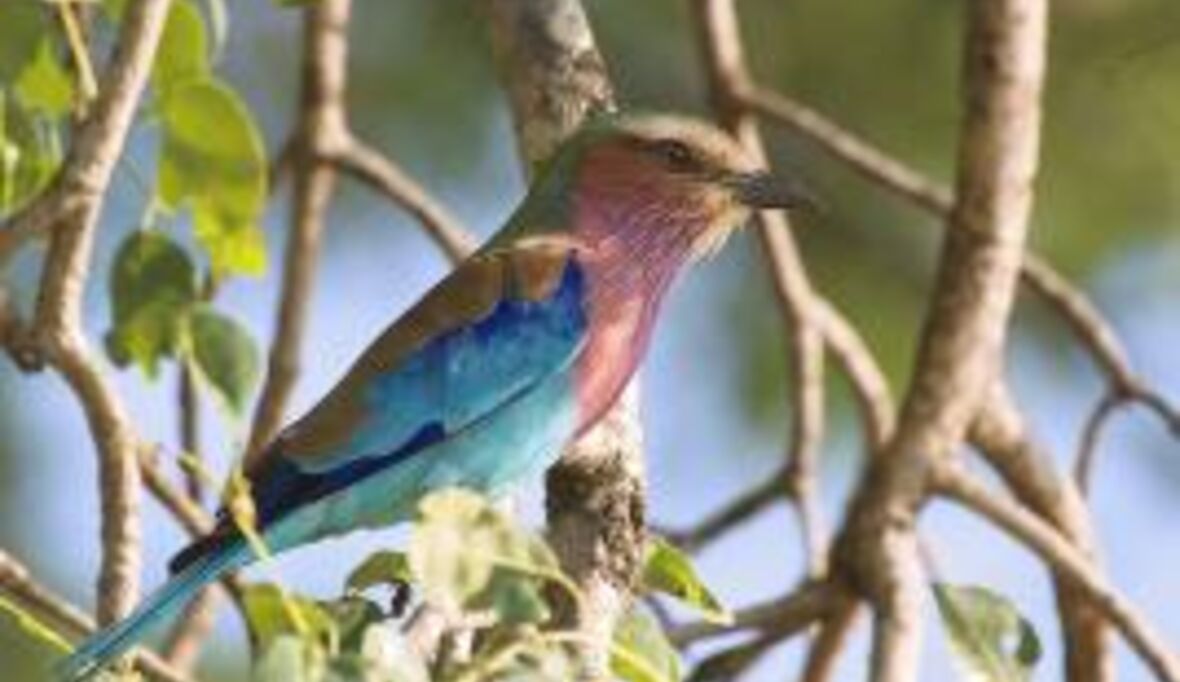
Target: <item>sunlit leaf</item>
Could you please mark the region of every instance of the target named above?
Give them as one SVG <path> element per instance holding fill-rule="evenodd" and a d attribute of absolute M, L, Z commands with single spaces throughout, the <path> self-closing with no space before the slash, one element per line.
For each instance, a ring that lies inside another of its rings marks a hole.
<path fill-rule="evenodd" d="M 192 206 L 198 239 L 209 253 L 216 274 L 258 274 L 265 268 L 265 247 L 262 234 L 257 224 L 266 198 L 266 161 L 260 135 L 248 110 L 233 91 L 221 83 L 205 80 L 190 80 L 170 88 L 160 107 L 163 140 L 158 175 L 160 198 L 167 207 L 177 209 L 187 202 Z"/>
<path fill-rule="evenodd" d="M 41 113 L 52 118 L 62 117 L 69 112 L 73 102 L 74 82 L 56 54 L 51 40 L 46 36 L 39 43 L 35 57 L 21 72 L 16 82 L 16 92 L 24 106 L 31 111 Z"/>
<path fill-rule="evenodd" d="M 518 625 L 532 623 L 540 624 L 549 620 L 551 612 L 541 592 L 541 585 L 538 580 L 519 572 L 497 567 L 485 587 L 471 599 L 470 607 L 475 610 L 491 609 L 495 612 L 500 623 L 508 625 Z"/>
<path fill-rule="evenodd" d="M 175 0 L 170 9 L 155 59 L 152 79 L 162 98 L 167 98 L 169 89 L 192 79 L 203 79 L 209 74 L 209 55 L 204 21 L 196 7 L 188 0 Z"/>
<path fill-rule="evenodd" d="M 633 607 L 616 625 L 611 648 L 611 669 L 615 676 L 627 682 L 677 682 L 683 678 L 681 662 L 677 653 L 654 618 L 640 607 Z"/>
<path fill-rule="evenodd" d="M 396 585 L 408 583 L 412 578 L 412 574 L 406 553 L 395 551 L 379 551 L 369 556 L 349 574 L 346 580 L 346 591 L 360 592 L 377 585 Z"/>
<path fill-rule="evenodd" d="M 28 111 L 10 94 L 0 88 L 0 213 L 8 213 L 18 208 L 39 192 L 51 179 L 61 162 L 61 152 L 58 128 L 46 118 Z"/>
<path fill-rule="evenodd" d="M 260 352 L 252 336 L 240 323 L 206 306 L 199 306 L 193 310 L 190 319 L 190 341 L 192 348 L 192 358 L 201 375 L 230 409 L 237 414 L 243 413 L 260 373 Z"/>
<path fill-rule="evenodd" d="M 278 634 L 264 646 L 260 647 L 261 655 L 254 665 L 252 679 L 256 682 L 322 682 L 325 654 L 322 647 L 317 644 L 289 634 Z"/>
<path fill-rule="evenodd" d="M 106 349 L 112 360 L 121 366 L 134 361 L 150 378 L 156 375 L 159 360 L 175 353 L 182 323 L 198 297 L 198 281 L 195 267 L 182 247 L 159 230 L 139 230 L 128 236 L 118 249 L 109 277 L 112 326 L 106 337 Z"/>
<path fill-rule="evenodd" d="M 1035 630 L 1008 599 L 985 588 L 977 586 L 959 586 L 935 582 L 932 587 L 949 642 L 965 678 L 979 682 L 1022 682 L 1031 679 L 1032 671 L 1041 656 L 1041 645 Z"/>
<path fill-rule="evenodd" d="M 259 650 L 264 651 L 284 635 L 297 635 L 314 642 L 337 641 L 337 625 L 331 614 L 315 601 L 285 592 L 276 585 L 269 583 L 259 583 L 246 586 L 243 590 L 242 601 L 251 634 Z"/>
<path fill-rule="evenodd" d="M 415 584 L 420 585 L 429 600 L 457 606 L 465 604 L 487 587 L 495 569 L 500 568 L 567 583 L 552 552 L 541 539 L 518 528 L 475 493 L 459 489 L 447 489 L 432 494 L 420 503 L 420 518 L 413 528 L 408 553 Z"/>
<path fill-rule="evenodd" d="M 642 587 L 647 590 L 666 593 L 699 610 L 706 619 L 712 622 L 724 625 L 732 623 L 732 615 L 716 598 L 703 583 L 687 556 L 663 538 L 654 537 L 648 543 L 642 574 Z"/>

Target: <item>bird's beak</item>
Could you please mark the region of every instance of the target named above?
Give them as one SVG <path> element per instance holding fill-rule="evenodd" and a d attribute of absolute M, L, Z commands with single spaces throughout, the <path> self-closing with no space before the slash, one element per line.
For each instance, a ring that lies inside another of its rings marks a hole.
<path fill-rule="evenodd" d="M 804 186 L 796 181 L 773 175 L 769 172 L 755 171 L 756 172 L 735 173 L 727 179 L 727 184 L 732 188 L 739 200 L 751 208 L 760 209 L 780 208 L 785 209 L 799 208 L 814 209 L 818 208 L 818 201 Z"/>

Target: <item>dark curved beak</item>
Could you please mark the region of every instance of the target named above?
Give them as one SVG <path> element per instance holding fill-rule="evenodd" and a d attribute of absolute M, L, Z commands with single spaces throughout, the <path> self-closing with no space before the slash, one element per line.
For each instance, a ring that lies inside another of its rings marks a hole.
<path fill-rule="evenodd" d="M 787 209 L 801 208 L 811 210 L 819 210 L 819 202 L 807 188 L 797 181 L 775 175 L 769 172 L 735 173 L 727 179 L 727 184 L 733 189 L 740 200 L 751 208 L 760 209 L 772 209 L 776 208 Z"/>

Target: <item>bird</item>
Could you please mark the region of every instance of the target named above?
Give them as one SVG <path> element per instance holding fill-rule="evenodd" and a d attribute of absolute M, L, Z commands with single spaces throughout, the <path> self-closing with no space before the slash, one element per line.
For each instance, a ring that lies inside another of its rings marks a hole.
<path fill-rule="evenodd" d="M 446 276 L 375 339 L 327 394 L 303 416 L 284 428 L 244 471 L 259 533 L 272 553 L 363 528 L 381 527 L 413 518 L 417 503 L 429 492 L 457 485 L 497 498 L 553 463 L 564 447 L 593 426 L 616 401 L 641 362 L 666 292 L 680 273 L 717 249 L 758 210 L 805 207 L 809 196 L 797 180 L 770 173 L 734 139 L 711 124 L 687 116 L 659 113 L 613 112 L 590 117 L 556 149 L 502 229 Z M 126 618 L 90 636 L 56 666 L 54 678 L 62 682 L 85 680 L 134 645 L 149 628 L 175 615 L 199 589 L 258 558 L 231 515 L 223 509 L 213 530 L 178 553 L 169 564 L 171 577 Z"/>

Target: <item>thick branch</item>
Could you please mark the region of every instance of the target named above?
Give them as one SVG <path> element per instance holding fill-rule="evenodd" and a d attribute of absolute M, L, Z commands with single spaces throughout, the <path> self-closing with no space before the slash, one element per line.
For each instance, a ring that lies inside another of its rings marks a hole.
<path fill-rule="evenodd" d="M 999 0 L 969 4 L 965 78 L 965 112 L 960 146 L 957 201 L 940 259 L 940 267 L 913 377 L 896 433 L 882 457 L 874 459 L 850 507 L 848 520 L 837 547 L 838 567 L 873 603 L 876 610 L 872 664 L 873 679 L 882 682 L 916 679 L 924 591 L 913 517 L 924 500 L 931 466 L 949 456 L 962 440 L 1000 366 L 1001 351 L 1021 263 L 1036 165 L 1040 119 L 1039 99 L 1044 70 L 1046 7 L 1042 0 Z"/>

